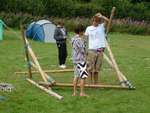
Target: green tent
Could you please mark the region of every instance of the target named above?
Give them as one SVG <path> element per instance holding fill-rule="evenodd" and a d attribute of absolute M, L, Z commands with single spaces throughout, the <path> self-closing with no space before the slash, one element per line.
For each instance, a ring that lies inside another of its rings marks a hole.
<path fill-rule="evenodd" d="M 0 18 L 0 40 L 4 39 L 3 38 L 3 32 L 5 24 Z"/>

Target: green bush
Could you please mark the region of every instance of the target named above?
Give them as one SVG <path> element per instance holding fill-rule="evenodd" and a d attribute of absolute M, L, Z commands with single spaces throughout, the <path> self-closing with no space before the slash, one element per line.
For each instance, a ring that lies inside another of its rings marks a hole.
<path fill-rule="evenodd" d="M 100 8 L 96 7 L 96 5 L 92 4 L 76 4 L 75 8 L 75 12 L 74 16 L 77 17 L 91 17 L 96 13 L 102 10 L 101 6 Z"/>
<path fill-rule="evenodd" d="M 101 12 L 107 16 L 111 15 L 110 14 L 110 12 L 113 6 L 115 6 L 117 10 L 116 11 L 115 17 L 118 18 L 129 18 L 127 17 L 137 20 L 144 20 L 142 19 L 149 21 L 150 21 L 150 3 L 148 2 L 134 2 L 133 4 L 131 0 L 92 0 L 93 3 L 97 5 L 97 7 L 101 6 L 104 10 L 101 10 L 103 11 Z"/>
<path fill-rule="evenodd" d="M 19 0 L 0 0 L 0 10 L 3 11 L 7 12 L 20 13 L 20 12 L 25 13 L 29 13 L 35 15 L 43 15 L 45 10 L 45 7 L 43 3 L 43 0 L 23 0 L 25 1 Z"/>
<path fill-rule="evenodd" d="M 73 15 L 74 15 L 74 2 L 71 0 L 48 0 L 46 5 L 45 14 L 50 16 L 61 17 L 69 17 Z"/>
<path fill-rule="evenodd" d="M 150 24 L 148 22 L 144 21 L 134 21 L 130 19 L 121 19 L 123 20 L 117 19 L 119 20 L 114 20 L 113 23 L 112 27 L 113 26 L 111 30 L 113 32 L 118 32 L 125 33 L 123 32 L 133 34 L 146 35 L 150 35 Z"/>
<path fill-rule="evenodd" d="M 9 26 L 15 28 L 19 28 L 20 24 L 21 23 L 25 25 L 26 26 L 30 23 L 37 20 L 42 19 L 42 17 L 38 16 L 34 16 L 26 13 L 24 14 L 20 13 L 14 14 L 16 13 L 9 13 L 1 12 L 0 15 L 1 19 Z"/>
<path fill-rule="evenodd" d="M 114 25 L 111 30 L 111 32 L 115 32 L 126 33 L 138 35 L 150 35 L 150 29 L 149 29 L 146 27 L 137 26 L 129 25 L 131 26 L 127 25 Z"/>
<path fill-rule="evenodd" d="M 74 31 L 75 26 L 80 23 L 84 25 L 86 27 L 90 25 L 91 21 L 89 18 L 80 17 L 74 18 L 64 18 L 52 17 L 48 18 L 47 16 L 40 17 L 42 16 L 35 16 L 25 13 L 26 14 L 18 13 L 19 14 L 9 13 L 2 12 L 1 11 L 0 16 L 9 27 L 18 28 L 19 28 L 21 22 L 22 23 L 27 27 L 27 25 L 34 21 L 36 21 L 40 19 L 48 19 L 54 23 L 56 24 L 60 19 L 63 20 L 68 31 Z M 130 19 L 118 19 L 113 21 L 113 27 L 111 28 L 111 32 L 117 32 L 126 33 L 135 34 L 146 35 L 150 35 L 150 24 L 147 23 L 149 22 L 143 21 L 134 21 Z"/>
<path fill-rule="evenodd" d="M 61 18 L 72 17 L 79 17 L 77 16 L 87 17 L 89 18 L 97 12 L 99 12 L 98 11 L 107 16 L 109 16 L 112 8 L 114 6 L 117 8 L 115 16 L 117 17 L 115 18 L 127 18 L 129 17 L 136 20 L 145 20 L 150 21 L 150 3 L 147 1 L 140 1 L 136 2 L 132 0 L 22 0 L 0 0 L 0 11 L 4 11 L 8 13 L 10 12 L 15 13 L 27 13 L 36 16 L 41 16 L 46 15 L 51 17 L 52 16 Z"/>

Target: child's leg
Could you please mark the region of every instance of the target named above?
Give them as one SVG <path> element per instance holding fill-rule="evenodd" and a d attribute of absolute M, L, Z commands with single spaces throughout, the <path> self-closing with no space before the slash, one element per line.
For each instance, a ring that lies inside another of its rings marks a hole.
<path fill-rule="evenodd" d="M 84 91 L 85 81 L 85 79 L 81 79 L 80 82 L 80 96 L 87 96 Z"/>
<path fill-rule="evenodd" d="M 97 54 L 97 59 L 95 65 L 94 79 L 94 84 L 98 84 L 98 83 L 99 79 L 98 81 L 99 77 L 99 72 L 101 69 L 103 58 L 103 52 L 101 52 Z"/>
<path fill-rule="evenodd" d="M 76 94 L 76 90 L 78 81 L 78 77 L 74 77 L 73 82 L 73 96 L 77 95 Z"/>
<path fill-rule="evenodd" d="M 94 79 L 94 83 L 95 85 L 98 84 L 98 72 L 94 72 L 94 76 L 93 74 Z"/>
<path fill-rule="evenodd" d="M 90 84 L 93 84 L 93 79 L 94 81 L 93 74 L 94 67 L 95 61 L 95 53 L 92 51 L 88 51 L 87 60 L 87 70 L 89 75 L 89 79 L 88 79 Z"/>

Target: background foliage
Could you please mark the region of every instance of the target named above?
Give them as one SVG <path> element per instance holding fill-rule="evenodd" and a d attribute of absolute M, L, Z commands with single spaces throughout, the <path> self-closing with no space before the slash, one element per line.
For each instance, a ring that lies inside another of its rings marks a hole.
<path fill-rule="evenodd" d="M 119 21 L 125 24 L 115 24 L 113 31 L 124 32 L 126 32 L 134 34 L 150 34 L 149 29 L 150 13 L 150 4 L 148 0 L 22 0 L 0 0 L 0 18 L 4 20 L 6 24 L 12 27 L 18 27 L 21 21 L 22 21 L 25 25 L 30 23 L 31 22 L 42 18 L 47 19 L 51 18 L 51 21 L 55 22 L 60 18 L 64 20 L 68 29 L 68 30 L 72 30 L 74 25 L 75 24 L 76 24 L 79 17 L 82 19 L 85 18 L 89 20 L 82 21 L 84 25 L 89 25 L 90 19 L 95 13 L 100 12 L 108 17 L 109 17 L 112 7 L 114 6 L 117 8 L 115 16 L 115 19 L 125 20 L 127 21 L 130 19 L 132 22 L 135 21 L 139 23 L 143 23 L 144 21 L 144 26 L 140 24 L 131 24 L 125 25 L 127 24 L 121 21 Z M 129 25 L 130 29 L 130 30 L 126 29 Z M 133 32 L 129 32 L 131 29 Z M 136 30 L 134 33 L 135 28 Z"/>

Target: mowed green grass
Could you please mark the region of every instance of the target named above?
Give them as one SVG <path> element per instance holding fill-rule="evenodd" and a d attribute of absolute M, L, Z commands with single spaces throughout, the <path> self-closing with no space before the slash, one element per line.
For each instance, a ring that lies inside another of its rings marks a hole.
<path fill-rule="evenodd" d="M 112 50 L 121 70 L 132 83 L 136 88 L 136 90 L 127 90 L 105 89 L 86 89 L 87 94 L 90 96 L 89 98 L 79 97 L 80 96 L 72 97 L 72 88 L 53 88 L 53 90 L 60 94 L 64 96 L 64 100 L 60 101 L 37 88 L 29 83 L 25 80 L 26 76 L 24 75 L 15 75 L 15 71 L 26 71 L 27 69 L 26 63 L 24 60 L 24 52 L 23 43 L 20 37 L 19 30 L 16 35 L 9 31 L 5 31 L 4 40 L 0 42 L 0 82 L 5 82 L 13 84 L 15 86 L 15 90 L 12 93 L 0 91 L 0 95 L 5 96 L 6 100 L 0 101 L 0 113 L 149 113 L 150 111 L 150 48 L 150 36 L 140 36 L 114 33 L 109 35 L 109 42 L 111 46 Z M 55 44 L 48 44 L 32 41 L 30 40 L 31 46 L 36 54 L 43 69 L 58 69 L 57 53 L 57 49 Z M 104 61 L 102 70 L 101 75 L 101 80 L 99 81 L 109 84 L 119 84 L 116 77 L 114 72 L 109 68 L 108 64 Z M 69 72 L 71 73 L 53 74 L 52 75 L 57 81 L 62 82 L 71 82 L 73 73 Z M 68 55 L 67 64 L 69 68 L 72 68 L 71 53 L 71 47 L 68 43 Z M 32 79 L 37 79 L 41 80 L 37 73 Z"/>

